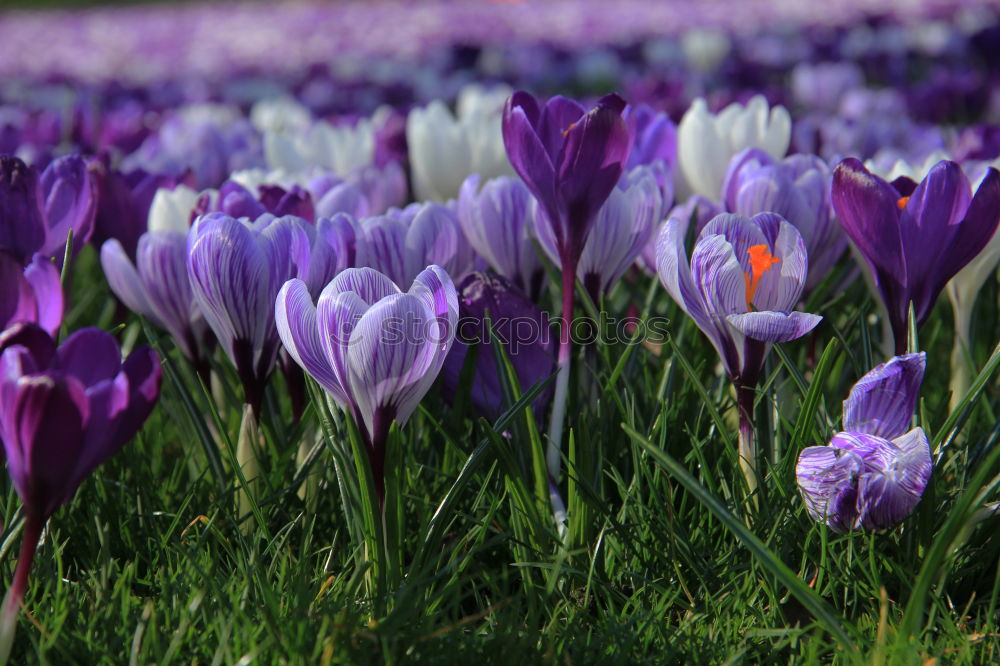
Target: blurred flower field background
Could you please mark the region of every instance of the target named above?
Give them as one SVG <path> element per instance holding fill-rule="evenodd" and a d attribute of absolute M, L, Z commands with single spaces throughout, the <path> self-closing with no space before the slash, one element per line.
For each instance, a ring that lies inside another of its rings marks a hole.
<path fill-rule="evenodd" d="M 0 7 L 0 439 L 8 473 L 0 482 L 0 662 L 16 664 L 452 664 L 466 662 L 534 664 L 985 664 L 1000 661 L 1000 445 L 1000 68 L 1000 5 L 996 2 L 599 1 L 102 3 L 16 0 Z"/>

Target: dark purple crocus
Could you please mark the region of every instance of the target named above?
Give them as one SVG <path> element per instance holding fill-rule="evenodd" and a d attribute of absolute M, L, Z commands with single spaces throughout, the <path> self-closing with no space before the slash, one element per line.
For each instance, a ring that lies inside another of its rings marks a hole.
<path fill-rule="evenodd" d="M 74 236 L 74 253 L 79 251 L 92 235 L 96 208 L 96 189 L 83 158 L 73 155 L 56 159 L 39 175 L 38 171 L 17 158 L 8 156 L 0 157 L 0 249 L 11 253 L 21 262 L 26 263 L 36 251 L 47 257 L 55 257 L 61 266 L 68 234 L 72 228 Z"/>
<path fill-rule="evenodd" d="M 316 303 L 306 284 L 296 278 L 285 283 L 275 299 L 275 320 L 282 343 L 290 356 L 326 390 L 353 417 L 365 441 L 379 499 L 383 502 L 385 449 L 391 423 L 404 425 L 437 377 L 454 339 L 458 314 L 458 302 L 454 284 L 444 269 L 431 265 L 421 272 L 405 294 L 386 276 L 370 268 L 351 268 L 340 273 L 324 288 Z"/>
<path fill-rule="evenodd" d="M 79 329 L 58 346 L 45 330 L 33 324 L 19 324 L 0 334 L 0 436 L 6 456 L 8 472 L 24 505 L 25 523 L 19 559 L 3 610 L 0 633 L 0 645 L 9 646 L 16 623 L 16 615 L 25 592 L 35 550 L 44 525 L 57 508 L 69 501 L 86 477 L 133 438 L 151 412 L 159 396 L 162 369 L 156 353 L 148 347 L 139 347 L 123 363 L 118 345 L 112 335 L 95 328 Z"/>
<path fill-rule="evenodd" d="M 166 175 L 151 173 L 138 169 L 126 173 L 110 167 L 109 158 L 105 157 L 88 161 L 88 169 L 95 182 L 98 202 L 91 241 L 98 249 L 109 239 L 113 238 L 118 240 L 130 258 L 134 260 L 139 237 L 146 232 L 150 208 L 156 191 L 161 188 L 172 189 L 177 184 L 177 180 Z"/>
<path fill-rule="evenodd" d="M 628 161 L 633 138 L 623 114 L 626 101 L 614 94 L 601 98 L 589 112 L 575 102 L 560 96 L 553 97 L 543 106 L 530 94 L 520 91 L 513 94 L 505 106 L 502 119 L 502 130 L 509 161 L 528 187 L 551 223 L 562 271 L 562 307 L 558 362 L 560 369 L 550 422 L 548 459 L 551 477 L 559 478 L 559 453 L 568 386 L 571 355 L 570 322 L 573 316 L 574 288 L 578 265 L 596 216 L 618 182 Z"/>
<path fill-rule="evenodd" d="M 919 502 L 929 481 L 932 470 L 932 460 L 927 436 L 921 428 L 909 428 L 925 369 L 925 353 L 895 356 L 870 371 L 856 383 L 844 404 L 843 431 L 835 434 L 829 445 L 809 447 L 801 451 L 796 468 L 796 479 L 810 517 L 826 524 L 839 534 L 860 529 L 879 530 L 894 527 L 907 517 Z"/>
<path fill-rule="evenodd" d="M 287 188 L 277 185 L 260 185 L 257 197 L 242 185 L 233 181 L 228 181 L 220 188 L 218 200 L 218 210 L 230 217 L 256 219 L 262 215 L 269 213 L 277 217 L 292 215 L 310 222 L 314 221 L 315 213 L 311 195 L 307 190 L 297 185 L 293 185 Z"/>
<path fill-rule="evenodd" d="M 264 387 L 273 367 L 279 348 L 278 334 L 274 324 L 274 298 L 287 279 L 307 276 L 311 259 L 311 246 L 307 223 L 299 218 L 264 215 L 253 221 L 243 218 L 238 220 L 221 214 L 209 214 L 197 218 L 187 237 L 187 270 L 194 299 L 220 344 L 236 368 L 244 389 L 244 398 L 259 422 Z"/>
<path fill-rule="evenodd" d="M 657 111 L 648 105 L 642 104 L 635 107 L 628 107 L 625 114 L 626 120 L 634 125 L 634 141 L 627 165 L 629 169 L 642 165 L 649 165 L 659 161 L 663 162 L 670 173 L 674 171 L 677 159 L 677 137 L 676 126 L 671 120 L 668 114 L 662 111 Z"/>
<path fill-rule="evenodd" d="M 36 253 L 31 261 L 25 268 L 9 253 L 0 251 L 0 332 L 19 322 L 34 322 L 54 336 L 61 324 L 63 312 L 63 293 L 59 271 L 52 262 Z"/>
<path fill-rule="evenodd" d="M 729 212 L 747 216 L 769 211 L 779 214 L 798 229 L 806 246 L 809 259 L 809 270 L 805 287 L 808 291 L 822 281 L 846 249 L 848 241 L 833 218 L 830 196 L 832 174 L 824 161 L 814 155 L 798 154 L 777 160 L 757 148 L 750 148 L 736 155 L 730 163 L 722 188 L 723 202 Z"/>
<path fill-rule="evenodd" d="M 503 277 L 475 272 L 466 276 L 458 286 L 459 310 L 459 324 L 455 342 L 445 361 L 442 376 L 445 390 L 453 396 L 460 387 L 460 376 L 470 348 L 478 345 L 473 378 L 469 388 L 471 401 L 479 413 L 491 419 L 499 417 L 505 407 L 501 381 L 492 345 L 498 343 L 502 345 L 516 372 L 522 392 L 547 379 L 556 369 L 554 340 L 550 333 L 548 316 L 511 283 Z M 541 415 L 551 395 L 550 385 L 532 403 L 536 414 Z M 487 311 L 493 328 L 488 328 L 486 322 Z"/>
<path fill-rule="evenodd" d="M 791 341 L 811 331 L 822 318 L 817 315 L 794 311 L 803 290 L 807 269 L 807 254 L 803 240 L 796 228 L 776 214 L 765 213 L 749 218 L 728 214 L 718 215 L 700 232 L 689 260 L 684 246 L 690 220 L 670 219 L 661 230 L 657 247 L 657 270 L 662 283 L 672 298 L 694 321 L 715 347 L 736 390 L 740 421 L 740 461 L 751 493 L 756 487 L 756 446 L 753 440 L 752 420 L 754 396 L 764 365 L 764 361 L 773 343 Z"/>
<path fill-rule="evenodd" d="M 891 184 L 872 174 L 857 159 L 847 158 L 834 170 L 833 205 L 842 226 L 867 263 L 888 313 L 897 355 L 907 351 L 908 313 L 912 302 L 918 326 L 926 319 L 945 284 L 982 250 L 992 237 L 1000 221 L 1000 172 L 990 167 L 973 197 L 969 181 L 958 164 L 948 161 L 938 162 L 918 185 L 909 179 L 899 178 Z"/>

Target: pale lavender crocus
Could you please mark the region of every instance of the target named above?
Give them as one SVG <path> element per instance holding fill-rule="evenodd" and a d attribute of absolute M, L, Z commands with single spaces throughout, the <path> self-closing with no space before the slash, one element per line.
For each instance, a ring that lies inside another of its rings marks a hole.
<path fill-rule="evenodd" d="M 796 479 L 810 517 L 827 525 L 836 532 L 845 533 L 861 529 L 870 530 L 888 529 L 902 522 L 918 504 L 929 481 L 933 465 L 927 436 L 921 427 L 909 428 L 925 369 L 926 355 L 922 352 L 894 357 L 870 371 L 856 383 L 844 403 L 842 431 L 835 434 L 828 446 L 811 446 L 800 452 L 796 469 Z"/>
<path fill-rule="evenodd" d="M 722 188 L 722 199 L 728 211 L 746 216 L 764 212 L 778 213 L 796 227 L 802 236 L 808 253 L 809 269 L 805 287 L 807 291 L 824 280 L 847 248 L 847 239 L 833 217 L 831 198 L 832 172 L 823 160 L 813 155 L 797 154 L 778 160 L 759 149 L 750 148 L 736 155 L 730 163 Z"/>
<path fill-rule="evenodd" d="M 663 227 L 657 245 L 657 269 L 661 281 L 674 301 L 691 317 L 715 347 L 736 390 L 740 421 L 740 459 L 750 492 L 757 488 L 756 451 L 752 429 L 752 415 L 755 390 L 760 379 L 765 358 L 773 343 L 794 340 L 811 331 L 822 318 L 817 315 L 793 311 L 803 291 L 807 270 L 807 253 L 801 236 L 794 226 L 775 213 L 763 213 L 750 218 L 729 214 L 718 215 L 700 232 L 689 261 L 684 245 L 689 220 L 671 219 Z"/>
<path fill-rule="evenodd" d="M 418 274 L 408 292 L 404 292 L 387 276 L 371 268 L 351 268 L 340 273 L 324 288 L 315 304 L 305 283 L 295 278 L 285 283 L 275 299 L 275 319 L 278 333 L 288 354 L 353 417 L 365 441 L 379 501 L 384 501 L 384 468 L 387 439 L 392 422 L 404 425 L 439 373 L 455 337 L 458 315 L 458 300 L 453 281 L 441 267 L 432 265 Z"/>
<path fill-rule="evenodd" d="M 462 184 L 458 201 L 458 220 L 469 243 L 496 273 L 511 281 L 533 300 L 537 299 L 544 283 L 545 270 L 533 244 L 534 205 L 532 195 L 520 179 L 503 176 L 482 183 L 479 174 L 472 174 Z"/>

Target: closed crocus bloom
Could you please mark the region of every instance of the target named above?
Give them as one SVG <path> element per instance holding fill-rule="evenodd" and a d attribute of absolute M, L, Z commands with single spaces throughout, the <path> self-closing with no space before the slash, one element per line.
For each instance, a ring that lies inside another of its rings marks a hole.
<path fill-rule="evenodd" d="M 759 148 L 774 158 L 783 157 L 788 149 L 791 132 L 791 122 L 787 110 L 779 105 L 770 110 L 764 96 L 756 95 L 744 106 L 738 103 L 731 104 L 716 115 L 709 113 L 705 99 L 697 98 L 682 118 L 677 130 L 678 160 L 680 170 L 693 192 L 711 199 L 718 199 L 730 161 L 739 151 L 752 147 Z"/>
<path fill-rule="evenodd" d="M 626 108 L 625 118 L 634 126 L 634 140 L 627 167 L 630 169 L 640 165 L 647 165 L 659 161 L 664 162 L 672 173 L 677 159 L 677 128 L 664 111 L 658 111 L 647 105 L 644 104 Z"/>
<path fill-rule="evenodd" d="M 891 184 L 873 175 L 856 159 L 850 158 L 841 162 L 834 171 L 833 204 L 841 225 L 867 263 L 886 308 L 897 354 L 906 351 L 909 309 L 912 304 L 918 326 L 928 317 L 938 295 L 947 282 L 986 247 L 1000 222 L 1000 172 L 991 167 L 973 196 L 967 177 L 956 163 L 943 161 L 934 166 L 918 186 L 903 178 Z"/>
<path fill-rule="evenodd" d="M 540 293 L 546 274 L 533 244 L 533 200 L 531 194 L 520 179 L 504 176 L 487 181 L 480 187 L 481 177 L 474 173 L 463 182 L 458 201 L 458 220 L 470 245 L 482 256 L 493 270 L 513 283 L 524 293 L 535 299 Z"/>
<path fill-rule="evenodd" d="M 778 161 L 759 149 L 752 148 L 739 153 L 731 162 L 722 190 L 724 204 L 729 211 L 748 216 L 763 212 L 778 213 L 798 229 L 805 243 L 809 259 L 809 272 L 806 282 L 806 290 L 814 287 L 825 278 L 847 247 L 847 240 L 840 227 L 833 219 L 830 197 L 832 174 L 826 163 L 816 156 L 797 154 Z"/>
<path fill-rule="evenodd" d="M 198 217 L 187 236 L 187 268 L 194 299 L 220 344 L 235 367 L 243 385 L 245 402 L 250 405 L 258 420 L 263 389 L 272 369 L 278 350 L 277 332 L 274 325 L 273 301 L 282 284 L 290 278 L 307 275 L 311 258 L 308 225 L 299 218 L 264 215 L 254 221 L 232 218 L 218 213 Z"/>
<path fill-rule="evenodd" d="M 181 184 L 172 189 L 161 188 L 156 190 L 149 208 L 147 226 L 148 231 L 172 231 L 187 233 L 194 216 L 194 212 L 200 196 L 196 190 Z"/>
<path fill-rule="evenodd" d="M 176 185 L 175 179 L 165 175 L 149 173 L 141 169 L 125 172 L 110 167 L 108 158 L 90 160 L 88 168 L 96 183 L 98 198 L 92 243 L 99 248 L 107 239 L 116 238 L 130 256 L 134 259 L 139 238 L 147 229 L 149 214 L 153 199 L 160 188 L 170 189 Z"/>
<path fill-rule="evenodd" d="M 598 213 L 578 264 L 577 275 L 595 303 L 614 286 L 624 272 L 637 258 L 648 243 L 654 228 L 664 212 L 661 189 L 652 169 L 646 166 L 639 166 L 624 175 Z M 536 233 L 540 243 L 555 264 L 560 264 L 553 228 L 542 210 L 536 212 Z"/>
<path fill-rule="evenodd" d="M 13 255 L 19 263 L 26 263 L 34 253 L 40 251 L 45 243 L 46 229 L 45 219 L 43 215 L 44 205 L 39 185 L 38 172 L 18 158 L 3 155 L 0 159 L 0 251 L 5 251 Z"/>
<path fill-rule="evenodd" d="M 36 253 L 30 263 L 25 267 L 9 253 L 0 251 L 0 332 L 19 322 L 31 322 L 36 323 L 50 334 L 54 335 L 61 325 L 63 310 L 63 294 L 59 271 L 51 261 Z"/>
<path fill-rule="evenodd" d="M 247 217 L 253 219 L 267 213 L 277 216 L 294 215 L 312 223 L 315 215 L 311 194 L 297 184 L 286 188 L 279 185 L 268 184 L 259 186 L 256 196 L 239 183 L 228 181 L 219 189 L 218 206 L 220 211 L 232 217 Z"/>
<path fill-rule="evenodd" d="M 318 121 L 306 130 L 265 131 L 263 137 L 264 152 L 268 169 L 281 170 L 291 173 L 303 172 L 315 167 L 331 171 L 342 178 L 360 168 L 373 164 L 375 141 L 374 129 L 370 119 L 363 118 L 353 125 L 333 125 L 325 121 Z"/>
<path fill-rule="evenodd" d="M 61 266 L 69 231 L 73 231 L 73 251 L 75 255 L 92 235 L 96 208 L 96 188 L 83 159 L 76 155 L 57 158 L 40 174 L 17 158 L 9 157 L 0 158 L 0 250 L 6 250 L 25 264 L 35 252 L 41 252 L 44 256 L 56 258 Z"/>
<path fill-rule="evenodd" d="M 454 339 L 458 316 L 458 300 L 453 282 L 442 268 L 431 265 L 417 276 L 408 292 L 403 292 L 386 276 L 371 268 L 348 269 L 340 273 L 324 288 L 315 306 L 304 282 L 292 279 L 281 288 L 275 303 L 277 331 L 289 355 L 353 416 L 367 444 L 368 454 L 380 500 L 384 499 L 384 467 L 386 440 L 393 421 L 403 426 L 437 377 Z"/>
<path fill-rule="evenodd" d="M 115 294 L 130 310 L 144 316 L 170 334 L 185 356 L 199 368 L 206 360 L 201 345 L 206 326 L 200 310 L 194 300 L 187 268 L 187 234 L 177 231 L 152 231 L 143 234 L 138 243 L 135 262 L 131 260 L 121 243 L 116 239 L 109 239 L 101 246 L 101 264 L 110 287 Z"/>
<path fill-rule="evenodd" d="M 860 529 L 879 530 L 894 527 L 909 515 L 919 502 L 932 473 L 932 460 L 927 436 L 921 428 L 909 428 L 925 367 L 925 353 L 896 356 L 875 368 L 859 380 L 844 403 L 843 430 L 835 435 L 828 446 L 809 447 L 801 451 L 796 468 L 796 478 L 810 518 L 827 524 L 835 532 L 844 533 Z"/>
<path fill-rule="evenodd" d="M 740 461 L 750 492 L 757 488 L 756 447 L 753 437 L 752 419 L 755 390 L 772 343 L 794 340 L 811 331 L 822 318 L 817 315 L 793 311 L 804 287 L 807 268 L 807 255 L 803 241 L 796 228 L 776 214 L 765 213 L 749 218 L 728 214 L 715 217 L 699 234 L 689 262 L 684 243 L 689 222 L 671 218 L 661 230 L 657 248 L 657 270 L 661 281 L 674 301 L 691 317 L 715 347 L 736 390 L 740 422 Z"/>
<path fill-rule="evenodd" d="M 111 335 L 96 328 L 79 329 L 58 346 L 46 332 L 34 324 L 20 324 L 0 334 L 0 434 L 11 479 L 24 505 L 25 520 L 19 559 L 0 623 L 0 659 L 6 659 L 13 637 L 17 613 L 25 593 L 35 550 L 45 523 L 58 507 L 70 500 L 79 486 L 91 472 L 123 447 L 139 430 L 158 400 L 162 373 L 158 356 L 149 347 L 139 347 L 123 363 L 118 345 Z"/>
<path fill-rule="evenodd" d="M 360 168 L 343 179 L 319 176 L 311 179 L 307 187 L 314 197 L 317 217 L 331 217 L 338 213 L 347 213 L 355 217 L 365 217 L 383 214 L 391 208 L 402 206 L 406 199 L 407 191 L 406 177 L 402 167 L 397 162 L 390 162 L 380 167 L 372 166 Z"/>
<path fill-rule="evenodd" d="M 402 284 L 412 281 L 429 262 L 441 266 L 451 275 L 462 276 L 473 268 L 474 254 L 470 249 L 453 210 L 442 204 L 429 202 L 424 204 L 415 204 L 402 210 L 394 209 L 384 215 L 362 219 L 360 223 L 364 236 L 366 265 L 387 275 L 395 282 Z"/>
<path fill-rule="evenodd" d="M 491 419 L 497 418 L 504 410 L 504 395 L 492 345 L 500 343 L 515 369 L 522 393 L 552 375 L 555 370 L 555 341 L 549 333 L 550 320 L 540 309 L 510 282 L 503 277 L 476 272 L 468 274 L 458 285 L 459 313 L 460 326 L 442 372 L 443 383 L 448 393 L 454 396 L 460 387 L 461 374 L 469 349 L 477 344 L 474 374 L 469 388 L 471 400 L 478 412 Z M 551 395 L 550 385 L 532 402 L 536 413 L 541 414 Z M 487 310 L 492 327 L 487 327 Z"/>

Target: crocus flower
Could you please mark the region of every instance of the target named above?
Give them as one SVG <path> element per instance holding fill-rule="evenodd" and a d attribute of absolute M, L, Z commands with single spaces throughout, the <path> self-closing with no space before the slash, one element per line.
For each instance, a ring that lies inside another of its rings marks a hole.
<path fill-rule="evenodd" d="M 211 191 L 202 194 L 188 186 L 179 183 L 174 189 L 161 188 L 157 190 L 153 196 L 149 209 L 146 228 L 150 231 L 174 231 L 186 233 L 190 227 L 193 220 L 197 216 L 196 211 L 201 197 L 207 194 L 212 198 L 215 193 Z"/>
<path fill-rule="evenodd" d="M 624 175 L 597 214 L 590 235 L 585 244 L 577 269 L 577 275 L 596 304 L 601 296 L 609 292 L 624 272 L 635 260 L 646 246 L 656 225 L 660 221 L 669 202 L 663 202 L 661 189 L 652 167 L 638 166 Z M 535 231 L 542 247 L 556 265 L 560 265 L 553 226 L 541 208 L 535 215 Z"/>
<path fill-rule="evenodd" d="M 243 385 L 245 402 L 253 409 L 254 416 L 259 420 L 264 386 L 271 372 L 278 350 L 278 340 L 274 322 L 273 301 L 282 284 L 290 278 L 308 275 L 311 253 L 307 223 L 298 218 L 264 215 L 253 221 L 243 219 L 237 220 L 221 214 L 210 214 L 197 218 L 187 237 L 187 270 L 194 299 L 220 344 L 235 367 Z"/>
<path fill-rule="evenodd" d="M 73 229 L 73 249 L 74 255 L 87 241 L 93 232 L 96 203 L 96 190 L 94 182 L 88 173 L 85 161 L 78 156 L 72 155 L 55 159 L 41 174 L 15 157 L 0 157 L 0 250 L 6 250 L 25 263 L 37 251 L 48 257 L 56 257 L 60 266 L 69 233 Z"/>
<path fill-rule="evenodd" d="M 890 184 L 872 174 L 856 159 L 848 158 L 835 168 L 832 195 L 834 208 L 845 231 L 866 261 L 887 310 L 897 354 L 903 353 L 907 346 L 909 309 L 912 304 L 918 326 L 928 317 L 939 293 L 950 279 L 983 250 L 993 235 L 1000 221 L 1000 172 L 991 167 L 973 197 L 967 177 L 956 163 L 943 161 L 934 166 L 919 185 L 902 178 Z"/>
<path fill-rule="evenodd" d="M 741 150 L 751 147 L 759 148 L 774 158 L 784 157 L 790 141 L 791 123 L 787 110 L 779 105 L 770 110 L 764 97 L 759 95 L 752 98 L 745 107 L 738 103 L 731 104 L 716 115 L 710 113 L 704 99 L 696 99 L 682 119 L 677 130 L 678 161 L 681 173 L 693 192 L 714 200 L 719 199 L 722 186 L 730 160 Z"/>
<path fill-rule="evenodd" d="M 481 177 L 473 173 L 462 185 L 458 201 L 458 220 L 469 243 L 494 271 L 509 280 L 532 299 L 537 298 L 544 283 L 545 271 L 533 244 L 533 200 L 530 193 L 520 179 L 504 176 L 489 180 L 480 187 Z"/>
<path fill-rule="evenodd" d="M 171 189 L 177 184 L 175 179 L 165 175 L 149 173 L 140 169 L 128 172 L 122 172 L 111 167 L 106 157 L 92 160 L 88 164 L 89 171 L 96 184 L 98 198 L 93 235 L 90 241 L 100 248 L 105 241 L 111 238 L 117 239 L 130 257 L 134 258 L 139 238 L 147 229 L 150 209 L 155 195 L 160 188 Z"/>
<path fill-rule="evenodd" d="M 315 167 L 331 171 L 338 176 L 344 177 L 360 168 L 373 164 L 375 145 L 374 126 L 369 118 L 361 118 L 354 125 L 344 124 L 333 125 L 325 121 L 318 121 L 306 130 L 274 131 L 265 131 L 263 138 L 264 151 L 268 168 L 293 173 L 305 172 Z"/>
<path fill-rule="evenodd" d="M 406 136 L 414 191 L 418 199 L 443 201 L 458 195 L 462 183 L 469 174 L 478 173 L 485 179 L 511 173 L 511 169 L 505 152 L 501 130 L 501 104 L 496 102 L 507 97 L 510 91 L 504 88 L 501 95 L 488 96 L 484 93 L 467 93 L 460 101 L 457 117 L 442 102 L 436 99 L 426 107 L 412 109 L 407 117 Z"/>
<path fill-rule="evenodd" d="M 707 224 L 718 215 L 726 212 L 721 205 L 717 202 L 698 195 L 691 195 L 683 203 L 679 204 L 669 211 L 657 225 L 643 249 L 638 262 L 642 269 L 652 274 L 656 274 L 656 247 L 661 230 L 672 217 L 694 225 L 694 234 L 698 236 Z"/>
<path fill-rule="evenodd" d="M 6 599 L 0 631 L 0 645 L 9 650 L 18 609 L 25 592 L 35 550 L 44 524 L 61 504 L 68 502 L 79 486 L 91 472 L 123 447 L 137 433 L 158 400 L 162 372 L 158 357 L 152 349 L 140 346 L 123 363 L 118 345 L 111 335 L 93 327 L 76 331 L 58 346 L 44 330 L 33 324 L 19 324 L 0 334 L 0 434 L 7 460 L 7 470 L 24 505 L 25 525 L 17 568 Z"/>
<path fill-rule="evenodd" d="M 36 253 L 30 263 L 25 268 L 10 254 L 0 250 L 0 332 L 19 322 L 34 322 L 53 336 L 61 325 L 63 311 L 63 294 L 59 271 L 51 261 Z"/>
<path fill-rule="evenodd" d="M 246 217 L 253 219 L 267 213 L 277 216 L 294 215 L 312 223 L 315 216 L 312 198 L 308 191 L 296 184 L 286 189 L 279 185 L 263 185 L 259 187 L 257 197 L 241 184 L 228 180 L 219 190 L 218 207 L 220 211 L 231 217 Z"/>
<path fill-rule="evenodd" d="M 728 214 L 718 215 L 699 234 L 689 262 L 684 244 L 689 220 L 670 219 L 661 230 L 657 248 L 657 270 L 662 283 L 675 302 L 691 317 L 717 350 L 727 373 L 736 388 L 740 420 L 740 451 L 741 463 L 750 491 L 756 488 L 756 451 L 752 436 L 752 414 L 755 389 L 772 343 L 790 341 L 805 335 L 819 323 L 821 316 L 793 311 L 804 287 L 807 270 L 807 255 L 804 242 L 796 228 L 776 214 L 764 213 L 749 218 Z"/>
<path fill-rule="evenodd" d="M 460 387 L 460 377 L 469 349 L 478 344 L 473 378 L 469 387 L 471 400 L 478 412 L 492 419 L 499 417 L 504 408 L 504 396 L 492 345 L 501 343 L 516 372 L 522 392 L 552 375 L 555 370 L 555 346 L 553 337 L 549 335 L 549 321 L 547 315 L 504 277 L 475 272 L 469 274 L 458 285 L 460 325 L 455 342 L 446 358 L 442 375 L 445 389 L 453 397 Z M 551 394 L 550 385 L 531 403 L 539 415 L 545 407 Z M 493 328 L 487 328 L 486 321 L 487 310 Z"/>
<path fill-rule="evenodd" d="M 131 259 L 119 239 L 108 239 L 101 247 L 101 264 L 110 288 L 127 308 L 146 317 L 155 325 L 166 330 L 173 338 L 183 353 L 205 377 L 206 371 L 205 344 L 206 323 L 194 299 L 187 268 L 187 234 L 177 231 L 151 231 L 142 235 L 138 242 L 135 261 Z"/>
<path fill-rule="evenodd" d="M 825 162 L 815 156 L 796 154 L 779 161 L 759 149 L 750 148 L 740 153 L 731 161 L 722 189 L 723 201 L 728 211 L 748 216 L 763 212 L 778 213 L 798 229 L 805 243 L 809 259 L 809 272 L 806 282 L 806 290 L 814 287 L 825 278 L 847 247 L 847 240 L 839 226 L 833 219 L 830 197 L 831 173 Z"/>
<path fill-rule="evenodd" d="M 455 212 L 447 206 L 433 202 L 414 204 L 402 210 L 391 210 L 384 215 L 366 218 L 358 221 L 364 234 L 365 256 L 366 265 L 386 275 L 397 284 L 405 284 L 414 280 L 425 265 L 434 264 L 442 266 L 450 275 L 461 276 L 472 269 L 475 256 L 459 225 Z"/>
<path fill-rule="evenodd" d="M 346 269 L 325 286 L 316 305 L 305 283 L 296 279 L 286 282 L 276 297 L 275 316 L 278 333 L 288 354 L 352 415 L 364 437 L 379 499 L 384 498 L 384 467 L 386 439 L 393 420 L 403 426 L 437 377 L 455 337 L 458 314 L 458 300 L 453 282 L 442 268 L 431 265 L 418 275 L 408 292 L 402 292 L 391 279 L 371 268 Z"/>
<path fill-rule="evenodd" d="M 826 524 L 839 534 L 861 529 L 878 530 L 894 527 L 907 517 L 919 502 L 931 476 L 932 462 L 927 436 L 920 427 L 910 429 L 910 421 L 915 408 L 925 367 L 925 353 L 895 356 L 870 371 L 856 383 L 844 404 L 843 431 L 835 434 L 829 445 L 805 448 L 800 454 L 796 468 L 796 478 L 810 517 Z"/>
<path fill-rule="evenodd" d="M 677 158 L 677 128 L 665 112 L 656 110 L 645 104 L 634 107 L 628 107 L 624 116 L 634 127 L 634 141 L 627 165 L 629 169 L 642 165 L 648 165 L 658 161 L 665 163 L 669 172 L 673 172 Z"/>
<path fill-rule="evenodd" d="M 622 117 L 625 101 L 615 94 L 602 97 L 590 112 L 572 101 L 557 95 L 542 106 L 528 93 L 520 91 L 513 94 L 504 108 L 502 128 L 504 141 L 511 164 L 524 181 L 550 222 L 562 271 L 562 321 L 558 359 L 559 367 L 549 431 L 548 465 L 551 477 L 558 478 L 560 461 L 559 450 L 566 404 L 571 356 L 570 324 L 573 314 L 575 281 L 580 258 L 597 214 L 614 189 L 629 158 L 632 138 L 628 125 Z"/>

